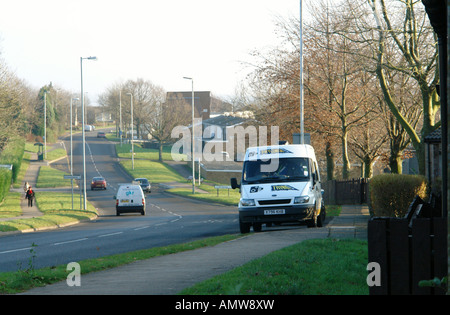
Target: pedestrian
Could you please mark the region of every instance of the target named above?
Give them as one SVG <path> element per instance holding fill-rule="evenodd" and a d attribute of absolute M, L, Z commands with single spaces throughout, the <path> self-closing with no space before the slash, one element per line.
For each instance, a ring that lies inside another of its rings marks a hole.
<path fill-rule="evenodd" d="M 33 205 L 33 200 L 35 196 L 34 191 L 33 191 L 31 186 L 29 186 L 27 191 L 26 193 L 26 197 L 28 200 L 28 207 L 32 207 Z"/>

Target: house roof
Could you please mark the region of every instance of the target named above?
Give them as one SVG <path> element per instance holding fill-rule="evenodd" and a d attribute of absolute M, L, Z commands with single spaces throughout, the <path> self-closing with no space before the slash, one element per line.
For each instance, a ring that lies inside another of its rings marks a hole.
<path fill-rule="evenodd" d="M 233 126 L 241 124 L 246 121 L 248 121 L 248 118 L 239 117 L 233 116 L 221 115 L 216 117 L 208 119 L 203 121 L 204 124 L 209 125 L 215 125 L 223 127 L 229 126 Z"/>
<path fill-rule="evenodd" d="M 435 130 L 427 135 L 424 139 L 425 143 L 437 143 L 441 142 L 441 129 L 440 127 Z"/>

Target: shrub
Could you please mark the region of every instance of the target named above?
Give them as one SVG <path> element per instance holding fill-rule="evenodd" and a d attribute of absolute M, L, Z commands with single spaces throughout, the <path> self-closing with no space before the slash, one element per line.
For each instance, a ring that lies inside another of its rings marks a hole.
<path fill-rule="evenodd" d="M 427 181 L 424 176 L 416 175 L 390 174 L 381 174 L 373 177 L 370 182 L 370 208 L 373 216 L 404 217 L 407 212 L 409 206 L 413 200 L 417 195 L 423 199 L 426 199 L 427 195 Z"/>
<path fill-rule="evenodd" d="M 12 178 L 14 182 L 17 180 L 17 176 L 21 165 L 24 153 L 25 141 L 23 138 L 17 137 L 11 137 L 6 145 L 0 153 L 0 164 L 12 164 L 13 166 Z"/>
<path fill-rule="evenodd" d="M 5 168 L 0 168 L 0 204 L 4 199 L 10 188 L 11 183 L 12 173 L 11 171 Z"/>

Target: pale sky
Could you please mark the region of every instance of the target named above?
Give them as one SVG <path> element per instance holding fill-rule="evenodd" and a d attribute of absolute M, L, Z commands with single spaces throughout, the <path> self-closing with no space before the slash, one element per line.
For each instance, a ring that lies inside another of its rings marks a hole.
<path fill-rule="evenodd" d="M 242 66 L 241 62 L 251 60 L 250 52 L 255 49 L 263 49 L 280 43 L 275 34 L 275 20 L 279 17 L 299 16 L 300 0 L 142 0 L 3 0 L 0 6 L 0 56 L 17 76 L 37 89 L 51 81 L 56 86 L 76 93 L 80 92 L 80 57 L 97 56 L 99 61 L 83 60 L 83 73 L 84 89 L 93 104 L 97 104 L 97 97 L 113 84 L 131 79 L 143 78 L 163 87 L 167 91 L 191 90 L 191 83 L 182 77 L 194 77 L 194 90 L 211 91 L 214 95 L 225 96 L 232 95 L 238 82 L 244 78 L 249 69 Z"/>

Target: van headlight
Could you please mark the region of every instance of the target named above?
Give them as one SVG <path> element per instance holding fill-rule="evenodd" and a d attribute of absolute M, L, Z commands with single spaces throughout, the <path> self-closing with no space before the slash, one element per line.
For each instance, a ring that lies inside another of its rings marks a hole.
<path fill-rule="evenodd" d="M 255 206 L 255 202 L 254 199 L 241 199 L 240 201 L 242 206 Z"/>
<path fill-rule="evenodd" d="M 309 196 L 299 196 L 294 198 L 294 204 L 304 204 L 309 202 L 310 198 Z"/>

